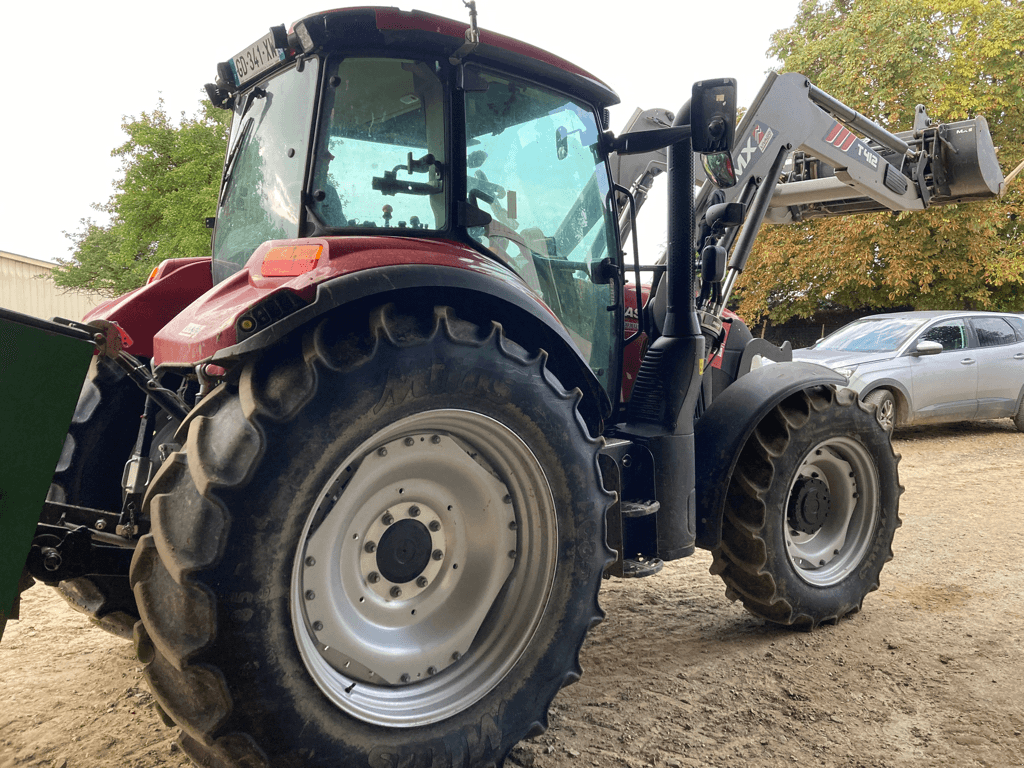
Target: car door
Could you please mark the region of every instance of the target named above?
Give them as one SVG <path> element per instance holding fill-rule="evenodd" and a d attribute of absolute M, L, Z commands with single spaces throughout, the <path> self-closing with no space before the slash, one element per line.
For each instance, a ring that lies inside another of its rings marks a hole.
<path fill-rule="evenodd" d="M 978 372 L 978 412 L 976 418 L 994 418 L 1011 417 L 1015 413 L 1018 396 L 1024 383 L 1024 342 L 1020 342 L 1010 323 L 1003 317 L 997 315 L 971 316 L 970 322 L 978 339 L 976 352 Z"/>
<path fill-rule="evenodd" d="M 971 344 L 972 340 L 964 318 L 937 321 L 926 328 L 908 347 L 910 363 L 912 401 L 911 406 L 913 423 L 933 423 L 973 419 L 977 411 L 978 366 Z M 940 354 L 914 356 L 913 351 L 919 341 L 934 341 L 942 344 L 943 350 Z"/>

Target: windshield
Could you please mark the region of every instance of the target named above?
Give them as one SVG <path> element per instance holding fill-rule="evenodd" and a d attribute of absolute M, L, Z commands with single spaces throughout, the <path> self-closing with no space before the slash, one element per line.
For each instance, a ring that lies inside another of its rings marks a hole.
<path fill-rule="evenodd" d="M 438 64 L 403 59 L 349 58 L 328 60 L 324 107 L 318 135 L 317 163 L 313 172 L 311 210 L 323 226 L 330 228 L 367 227 L 442 229 L 446 217 L 443 174 L 445 151 L 443 86 L 437 75 Z"/>
<path fill-rule="evenodd" d="M 883 318 L 879 319 L 863 319 L 850 324 L 814 344 L 814 349 L 853 352 L 895 352 L 924 322 L 919 319 L 904 319 Z"/>
<path fill-rule="evenodd" d="M 598 151 L 599 127 L 593 111 L 562 94 L 485 71 L 467 68 L 466 119 L 467 141 L 467 185 L 469 202 L 491 216 L 490 224 L 469 229 L 471 236 L 518 272 L 556 314 L 607 387 L 614 366 L 610 360 L 615 316 L 610 285 L 594 283 L 595 263 L 616 254 L 614 220 L 608 210 L 609 174 Z"/>
<path fill-rule="evenodd" d="M 214 279 L 219 281 L 239 270 L 259 246 L 267 240 L 293 238 L 298 236 L 304 170 L 316 84 L 317 61 L 311 59 L 300 72 L 297 68 L 289 69 L 237 98 L 217 218 L 213 249 Z"/>

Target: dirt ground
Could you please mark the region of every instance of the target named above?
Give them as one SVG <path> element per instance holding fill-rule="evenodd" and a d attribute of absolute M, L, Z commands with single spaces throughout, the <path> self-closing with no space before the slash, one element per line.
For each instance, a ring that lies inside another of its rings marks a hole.
<path fill-rule="evenodd" d="M 1020 563 L 1024 544 L 1024 439 L 1007 420 L 897 431 L 894 443 L 902 456 L 902 527 L 896 534 L 894 559 L 883 571 L 880 591 L 869 596 L 862 614 L 810 633 L 783 631 L 754 618 L 726 599 L 720 581 L 706 572 L 711 558 L 702 552 L 646 580 L 606 582 L 602 601 L 609 618 L 591 633 L 583 652 L 584 679 L 555 698 L 547 733 L 514 749 L 510 763 L 529 768 L 677 768 L 684 766 L 895 768 L 914 766 L 1024 766 L 1024 572 Z M 106 768 L 189 765 L 175 743 L 176 731 L 163 726 L 154 712 L 131 645 L 90 626 L 49 589 L 37 586 L 24 595 L 21 620 L 9 623 L 0 648 L 0 767 Z"/>

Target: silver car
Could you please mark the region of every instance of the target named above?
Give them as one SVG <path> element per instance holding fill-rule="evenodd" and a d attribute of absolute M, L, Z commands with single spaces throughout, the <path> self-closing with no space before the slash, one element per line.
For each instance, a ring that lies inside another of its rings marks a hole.
<path fill-rule="evenodd" d="M 793 359 L 820 363 L 849 378 L 849 386 L 864 402 L 876 404 L 879 421 L 889 429 L 899 426 L 1009 417 L 1024 432 L 1022 401 L 1024 394 L 1024 316 L 1010 313 L 978 312 L 917 311 L 866 316 L 821 339 L 809 348 L 794 350 Z"/>

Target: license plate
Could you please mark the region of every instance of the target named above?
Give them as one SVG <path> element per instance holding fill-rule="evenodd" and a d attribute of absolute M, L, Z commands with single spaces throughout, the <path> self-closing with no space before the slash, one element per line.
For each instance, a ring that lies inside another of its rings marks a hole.
<path fill-rule="evenodd" d="M 262 38 L 232 58 L 231 63 L 236 85 L 240 87 L 256 78 L 263 73 L 270 69 L 285 58 L 284 51 L 276 47 L 275 34 L 271 31 Z"/>

